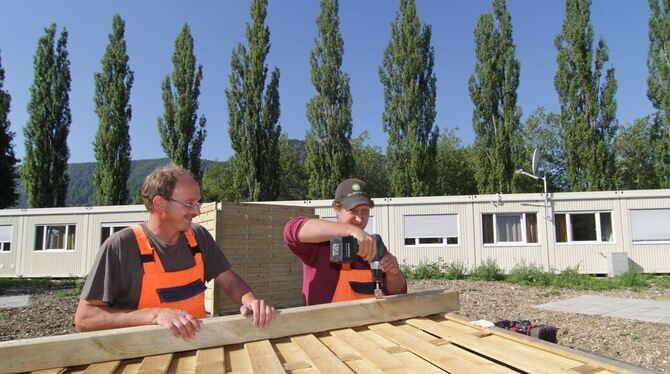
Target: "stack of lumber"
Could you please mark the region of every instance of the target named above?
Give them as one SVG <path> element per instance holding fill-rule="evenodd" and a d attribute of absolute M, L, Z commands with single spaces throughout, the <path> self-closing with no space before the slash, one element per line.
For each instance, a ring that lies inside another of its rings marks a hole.
<path fill-rule="evenodd" d="M 458 291 L 435 290 L 412 294 L 281 310 L 275 322 L 268 329 L 258 330 L 252 327 L 249 319 L 238 316 L 217 317 L 205 320 L 201 331 L 194 340 L 187 342 L 171 336 L 167 330 L 159 326 L 147 326 L 7 342 L 0 343 L 0 373 L 28 372 L 41 373 L 370 373 L 400 372 L 423 373 L 635 373 L 644 371 L 623 363 L 610 361 L 499 329 L 482 329 L 447 313 L 459 309 Z"/>

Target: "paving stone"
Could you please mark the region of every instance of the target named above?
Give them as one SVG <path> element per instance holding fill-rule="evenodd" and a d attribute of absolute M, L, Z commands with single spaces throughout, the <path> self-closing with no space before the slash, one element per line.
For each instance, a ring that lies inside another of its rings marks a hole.
<path fill-rule="evenodd" d="M 24 307 L 30 305 L 30 295 L 20 295 L 16 296 L 8 296 L 0 297 L 0 308 L 11 308 Z"/>
<path fill-rule="evenodd" d="M 584 295 L 575 298 L 557 301 L 536 306 L 536 308 L 550 310 L 582 314 L 597 315 L 659 323 L 670 324 L 670 302 L 627 298 L 617 298 L 602 296 Z"/>

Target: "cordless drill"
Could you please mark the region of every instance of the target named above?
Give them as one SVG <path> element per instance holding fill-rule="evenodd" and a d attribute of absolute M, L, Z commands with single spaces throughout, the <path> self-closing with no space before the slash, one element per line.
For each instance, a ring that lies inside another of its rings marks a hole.
<path fill-rule="evenodd" d="M 335 263 L 355 263 L 358 250 L 358 244 L 357 239 L 353 236 L 349 236 L 345 237 L 335 237 L 330 240 L 330 262 Z M 383 297 L 383 293 L 380 287 L 383 273 L 380 267 L 380 261 L 384 254 L 384 245 L 381 236 L 377 234 L 373 234 L 372 237 L 374 238 L 376 245 L 376 251 L 373 259 L 370 264 L 372 275 L 372 279 L 375 284 L 374 296 L 377 298 Z"/>

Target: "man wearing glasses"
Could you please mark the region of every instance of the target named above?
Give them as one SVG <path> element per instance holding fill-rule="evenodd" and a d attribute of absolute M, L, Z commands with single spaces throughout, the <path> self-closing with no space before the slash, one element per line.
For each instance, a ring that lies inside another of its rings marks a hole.
<path fill-rule="evenodd" d="M 201 196 L 199 184 L 188 171 L 180 167 L 170 166 L 157 169 L 146 177 L 142 189 L 142 197 L 149 214 L 148 220 L 142 224 L 124 229 L 116 233 L 103 243 L 84 285 L 75 317 L 75 325 L 81 331 L 86 331 L 154 324 L 168 328 L 174 336 L 188 340 L 193 339 L 202 326 L 199 319 L 205 318 L 204 299 L 205 282 L 214 279 L 232 300 L 242 305 L 240 311 L 242 315 L 253 314 L 253 325 L 259 328 L 266 328 L 275 319 L 275 308 L 265 301 L 257 299 L 248 284 L 232 270 L 228 261 L 208 231 L 200 225 L 192 223 L 192 219 L 200 214 Z"/>

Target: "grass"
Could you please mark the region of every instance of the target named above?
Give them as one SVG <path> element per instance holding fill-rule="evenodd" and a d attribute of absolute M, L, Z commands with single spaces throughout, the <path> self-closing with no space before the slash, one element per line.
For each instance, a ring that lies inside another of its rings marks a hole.
<path fill-rule="evenodd" d="M 401 269 L 403 273 L 409 280 L 433 279 L 457 280 L 466 278 L 466 268 L 464 263 L 460 262 L 446 263 L 440 258 L 436 263 L 423 263 L 417 266 L 405 265 L 401 265 Z"/>
<path fill-rule="evenodd" d="M 633 272 L 629 272 L 613 277 L 600 277 L 584 274 L 580 274 L 577 267 L 566 269 L 559 273 L 544 270 L 541 266 L 521 264 L 514 267 L 509 274 L 505 274 L 495 261 L 489 259 L 468 272 L 464 263 L 460 262 L 446 263 L 441 258 L 435 263 L 423 263 L 417 266 L 405 265 L 401 266 L 403 272 L 409 280 L 432 279 L 454 280 L 461 279 L 484 281 L 503 281 L 509 283 L 550 289 L 543 295 L 547 297 L 559 295 L 561 289 L 572 289 L 598 291 L 618 289 L 624 289 L 636 291 L 647 289 L 653 286 L 661 288 L 670 288 L 670 276 L 658 276 L 651 274 L 645 274 Z"/>
<path fill-rule="evenodd" d="M 55 295 L 60 298 L 64 297 L 77 296 L 79 295 L 85 279 L 66 278 L 68 279 L 35 278 L 2 278 L 0 281 L 0 289 L 13 289 L 28 293 L 35 289 L 56 290 Z"/>
<path fill-rule="evenodd" d="M 85 279 L 77 279 L 73 285 L 67 288 L 62 289 L 58 290 L 55 292 L 55 296 L 58 298 L 74 297 L 78 297 L 81 293 L 84 283 Z"/>

